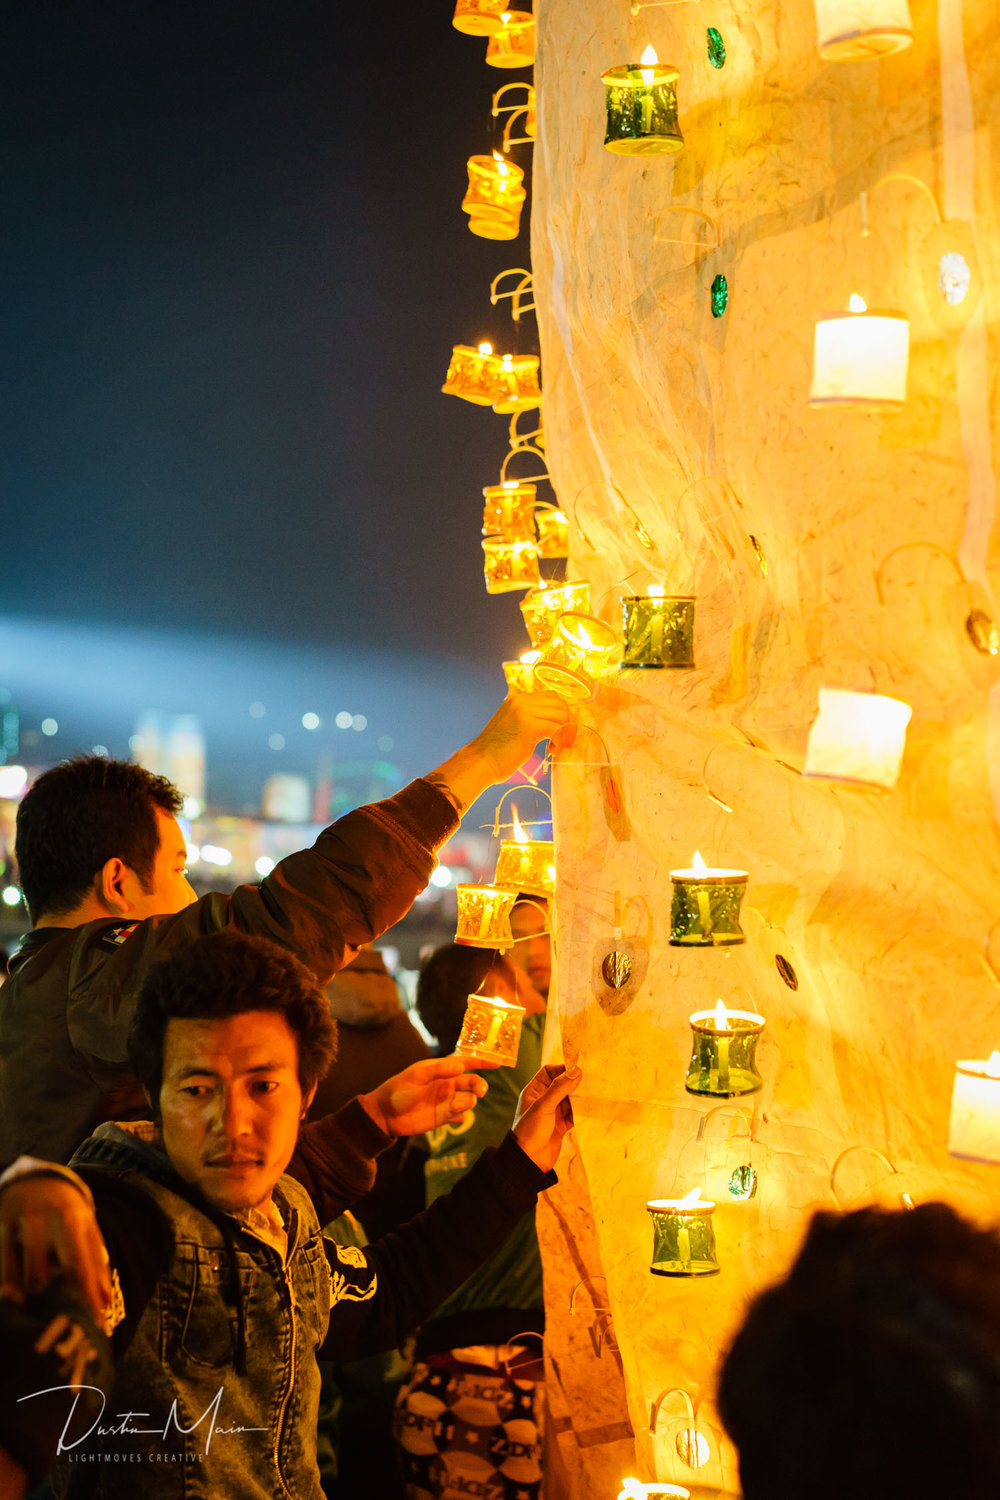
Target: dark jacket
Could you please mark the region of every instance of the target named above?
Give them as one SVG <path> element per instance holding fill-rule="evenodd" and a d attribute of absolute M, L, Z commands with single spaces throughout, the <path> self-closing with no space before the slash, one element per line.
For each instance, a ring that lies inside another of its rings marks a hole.
<path fill-rule="evenodd" d="M 322 1500 L 314 1448 L 318 1391 L 317 1353 L 344 1361 L 394 1346 L 502 1239 L 555 1176 L 538 1170 L 512 1137 L 484 1156 L 455 1191 L 397 1232 L 363 1250 L 324 1240 L 311 1201 L 298 1185 L 283 1177 L 273 1193 L 289 1234 L 286 1256 L 240 1220 L 211 1209 L 192 1187 L 178 1180 L 161 1149 L 107 1124 L 77 1152 L 72 1164 L 90 1187 L 120 1286 L 123 1316 L 112 1338 L 117 1373 L 101 1426 L 72 1449 L 58 1468 L 57 1494 L 118 1500 L 218 1500 L 222 1495 L 247 1500 Z"/>
<path fill-rule="evenodd" d="M 447 794 L 426 780 L 417 780 L 390 799 L 357 809 L 324 830 L 311 848 L 284 858 L 258 886 L 242 886 L 231 896 L 211 893 L 180 912 L 135 923 L 94 922 L 75 928 L 46 928 L 31 933 L 11 962 L 9 978 L 0 989 L 0 1167 L 25 1153 L 64 1163 L 101 1120 L 135 1117 L 148 1111 L 125 1056 L 127 1029 L 139 987 L 152 963 L 194 938 L 229 926 L 273 941 L 295 953 L 324 983 L 344 962 L 345 948 L 362 946 L 401 918 L 427 881 L 436 863 L 435 851 L 457 827 L 458 817 Z"/>

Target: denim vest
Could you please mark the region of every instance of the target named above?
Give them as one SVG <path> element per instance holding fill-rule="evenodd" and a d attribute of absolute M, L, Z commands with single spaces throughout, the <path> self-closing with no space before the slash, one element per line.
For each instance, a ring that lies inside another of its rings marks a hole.
<path fill-rule="evenodd" d="M 331 1306 L 331 1276 L 315 1212 L 306 1192 L 291 1178 L 282 1176 L 273 1193 L 288 1230 L 287 1260 L 234 1219 L 202 1210 L 189 1197 L 162 1152 L 114 1126 L 103 1126 L 72 1159 L 91 1185 L 101 1213 L 101 1180 L 107 1172 L 145 1194 L 169 1221 L 174 1241 L 167 1268 L 158 1280 L 125 1353 L 117 1360 L 115 1380 L 100 1425 L 59 1460 L 56 1491 L 68 1497 L 91 1495 L 108 1500 L 322 1500 L 315 1446 L 319 1385 L 316 1351 L 326 1336 Z M 150 1252 L 161 1239 L 160 1214 L 150 1213 Z M 246 1374 L 237 1374 L 243 1345 Z"/>

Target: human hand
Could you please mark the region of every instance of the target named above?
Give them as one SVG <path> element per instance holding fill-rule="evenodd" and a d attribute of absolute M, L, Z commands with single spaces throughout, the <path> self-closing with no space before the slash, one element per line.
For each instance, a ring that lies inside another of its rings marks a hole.
<path fill-rule="evenodd" d="M 548 690 L 529 693 L 511 693 L 472 741 L 438 768 L 437 774 L 445 781 L 465 809 L 490 785 L 508 780 L 530 755 L 541 740 L 550 740 L 553 751 L 564 747 L 564 738 L 575 733 L 574 707 L 559 695 Z"/>
<path fill-rule="evenodd" d="M 453 1055 L 448 1057 L 426 1059 L 413 1064 L 368 1094 L 359 1096 L 359 1102 L 386 1133 L 393 1136 L 414 1135 L 458 1121 L 486 1094 L 488 1085 L 477 1073 L 466 1072 L 466 1059 Z"/>
<path fill-rule="evenodd" d="M 559 1157 L 563 1138 L 573 1124 L 572 1107 L 568 1096 L 577 1088 L 583 1073 L 578 1067 L 567 1071 L 562 1065 L 548 1065 L 542 1067 L 521 1093 L 512 1130 L 522 1149 L 542 1171 L 551 1171 Z"/>
<path fill-rule="evenodd" d="M 100 1323 L 113 1301 L 108 1255 L 93 1209 L 84 1193 L 65 1178 L 50 1174 L 34 1174 L 16 1178 L 0 1191 L 0 1295 L 18 1301 L 45 1288 L 55 1275 L 61 1273 L 81 1291 Z"/>

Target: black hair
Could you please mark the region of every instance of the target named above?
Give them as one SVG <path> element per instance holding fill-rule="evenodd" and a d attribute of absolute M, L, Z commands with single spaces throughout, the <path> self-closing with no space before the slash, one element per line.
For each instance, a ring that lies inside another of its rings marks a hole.
<path fill-rule="evenodd" d="M 337 1030 L 324 991 L 310 971 L 291 953 L 266 940 L 228 929 L 202 936 L 152 967 L 141 986 L 128 1037 L 128 1059 L 151 1101 L 154 1115 L 158 1120 L 165 1034 L 170 1019 L 220 1020 L 252 1011 L 280 1012 L 296 1037 L 298 1048 L 298 1078 L 304 1095 L 324 1076 L 337 1055 Z"/>
<path fill-rule="evenodd" d="M 422 966 L 416 986 L 416 1008 L 422 1024 L 436 1038 L 443 1055 L 453 1051 L 462 1027 L 468 996 L 477 991 L 496 958 L 496 952 L 451 942 L 436 949 Z"/>
<path fill-rule="evenodd" d="M 957 1494 L 965 1500 L 994 1500 L 1000 1492 L 1000 1447 L 996 1440 L 1000 1393 L 1000 1237 L 966 1222 L 946 1203 L 928 1203 L 908 1212 L 869 1208 L 845 1215 L 817 1213 L 788 1278 L 756 1299 L 722 1366 L 719 1411 L 738 1452 L 744 1500 L 905 1500 L 919 1494 Z"/>
<path fill-rule="evenodd" d="M 171 782 L 135 764 L 90 755 L 69 760 L 42 774 L 23 797 L 17 813 L 15 852 L 19 883 L 32 920 L 70 913 L 87 894 L 106 861 L 116 857 L 136 873 L 145 891 L 151 890 L 153 866 L 160 842 L 155 809 L 177 816 L 182 806 L 182 795 Z"/>

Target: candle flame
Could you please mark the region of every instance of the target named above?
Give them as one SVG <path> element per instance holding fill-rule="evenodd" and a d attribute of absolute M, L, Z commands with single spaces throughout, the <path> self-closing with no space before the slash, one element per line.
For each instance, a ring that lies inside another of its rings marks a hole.
<path fill-rule="evenodd" d="M 493 353 L 492 345 L 488 342 L 479 343 L 478 352 L 482 355 L 487 356 Z"/>
<path fill-rule="evenodd" d="M 651 584 L 648 589 L 648 596 L 652 598 L 660 598 L 664 597 L 665 591 L 664 586 L 656 584 Z"/>
<path fill-rule="evenodd" d="M 505 480 L 503 483 L 503 488 L 508 489 L 517 489 L 519 481 L 515 480 Z"/>
<path fill-rule="evenodd" d="M 511 12 L 503 12 L 500 18 L 503 25 L 507 26 L 510 21 L 511 17 Z"/>
<path fill-rule="evenodd" d="M 630 1476 L 622 1480 L 622 1489 L 619 1500 L 624 1496 L 628 1500 L 645 1500 L 646 1494 L 646 1486 Z"/>
<path fill-rule="evenodd" d="M 500 153 L 494 150 L 493 154 L 497 167 L 498 175 L 502 177 L 509 174 L 509 165 Z"/>
<path fill-rule="evenodd" d="M 654 77 L 654 68 L 658 61 L 658 56 L 651 44 L 642 53 L 640 60 L 642 67 L 642 76 L 644 84 L 648 86 L 652 84 Z"/>
<path fill-rule="evenodd" d="M 526 665 L 532 665 L 540 659 L 541 654 L 541 650 L 531 650 L 522 653 L 519 659 L 520 663 Z"/>
<path fill-rule="evenodd" d="M 513 356 L 510 354 L 505 354 L 502 358 L 502 365 L 504 370 L 507 371 L 512 369 L 512 362 Z"/>
<path fill-rule="evenodd" d="M 705 876 L 708 872 L 708 868 L 699 852 L 695 851 L 692 863 L 692 868 L 696 876 Z"/>
<path fill-rule="evenodd" d="M 731 1030 L 727 1011 L 721 999 L 718 999 L 715 1011 L 714 1023 L 716 1031 L 727 1031 Z"/>
<path fill-rule="evenodd" d="M 867 311 L 867 305 L 863 298 L 853 292 L 850 296 L 848 305 L 851 312 L 860 313 Z"/>
<path fill-rule="evenodd" d="M 524 831 L 517 814 L 516 805 L 512 804 L 512 824 L 514 839 L 520 844 L 525 844 L 529 842 L 528 838 Z"/>
<path fill-rule="evenodd" d="M 994 1050 L 986 1064 L 985 1071 L 988 1076 L 996 1078 L 1000 1078 L 1000 1051 Z"/>
<path fill-rule="evenodd" d="M 701 1191 L 700 1187 L 696 1187 L 683 1198 L 679 1200 L 678 1207 L 683 1208 L 691 1207 L 695 1206 L 701 1202 Z"/>

